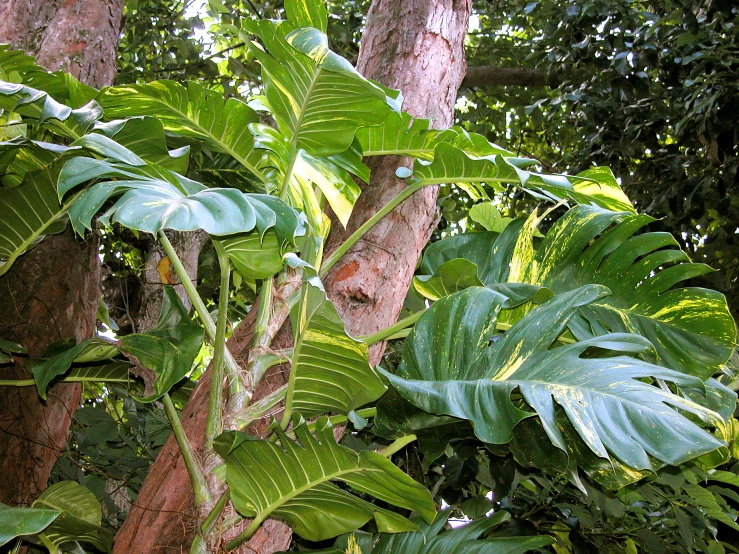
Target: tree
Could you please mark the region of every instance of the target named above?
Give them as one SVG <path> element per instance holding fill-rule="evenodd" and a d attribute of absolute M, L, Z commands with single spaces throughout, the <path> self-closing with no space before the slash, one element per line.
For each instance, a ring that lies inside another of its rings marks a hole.
<path fill-rule="evenodd" d="M 451 125 L 453 103 L 464 68 L 462 48 L 470 7 L 463 2 L 452 7 L 448 2 L 375 2 L 370 9 L 364 35 L 364 49 L 360 54 L 359 71 L 389 87 L 403 85 L 410 102 L 405 108 L 418 117 L 432 116 L 440 128 Z M 400 312 L 416 261 L 433 228 L 435 219 L 435 190 L 430 189 L 402 205 L 394 217 L 367 238 L 363 245 L 375 245 L 370 249 L 361 245 L 343 259 L 326 282 L 327 290 L 352 335 L 371 334 L 394 322 Z M 151 549 L 161 545 L 176 546 L 189 543 L 190 537 L 182 534 L 183 524 L 171 516 L 171 512 L 185 512 L 190 502 L 189 492 L 182 487 L 186 472 L 174 441 L 170 440 L 151 471 L 135 507 L 119 533 L 116 546 L 119 552 Z M 397 159 L 389 159 L 383 163 L 381 159 L 371 166 L 373 179 L 364 190 L 352 213 L 346 233 L 353 231 L 406 186 L 394 177 Z M 194 434 L 202 428 L 207 406 L 204 392 L 210 384 L 203 380 L 185 411 L 184 420 L 191 424 L 184 428 Z M 247 359 L 252 341 L 254 320 L 249 317 L 233 333 L 230 349 L 236 359 Z M 266 542 L 263 548 L 279 549 L 288 547 L 291 535 L 286 526 L 276 529 L 265 527 L 263 533 L 275 533 L 267 540 L 257 536 L 255 542 Z M 255 401 L 285 384 L 285 376 L 266 376 L 267 390 L 256 390 Z M 335 219 L 326 252 L 346 238 Z M 421 67 L 413 51 L 416 41 L 423 41 L 428 63 Z M 431 34 L 426 21 L 447 21 L 448 28 L 441 35 Z M 288 347 L 289 328 L 275 338 L 279 347 Z M 364 267 L 374 266 L 381 270 L 368 280 Z M 378 362 L 383 352 L 380 344 L 373 349 L 372 360 Z M 438 102 L 438 90 L 447 90 L 444 102 Z M 404 26 L 388 34 L 393 25 Z M 378 263 L 379 257 L 385 257 L 384 263 Z M 449 52 L 447 44 L 455 45 Z"/>
<path fill-rule="evenodd" d="M 100 290 L 100 268 L 97 255 L 97 240 L 93 237 L 81 245 L 69 232 L 51 238 L 40 247 L 23 256 L 14 268 L 1 267 L 0 291 L 0 331 L 2 338 L 19 343 L 29 355 L 39 358 L 52 340 L 73 338 L 78 341 L 94 335 Z M 84 1 L 61 3 L 7 1 L 0 9 L 0 42 L 7 42 L 33 55 L 47 68 L 68 72 L 85 83 L 98 87 L 112 83 L 115 73 L 115 60 L 123 6 L 122 0 L 104 2 Z M 0 392 L 0 446 L 8 455 L 4 458 L 0 480 L 0 500 L 13 504 L 29 504 L 45 487 L 55 461 L 64 448 L 72 416 L 78 404 L 80 388 L 77 384 L 55 385 L 45 405 L 32 390 L 3 388 Z M 13 80 L 19 71 L 23 76 L 27 60 L 17 55 L 1 67 L 0 72 L 4 79 Z M 28 374 L 21 365 L 1 369 L 3 378 L 25 378 Z M 70 268 L 61 279 L 49 279 L 62 267 Z M 15 186 L 14 176 L 8 176 L 2 184 L 6 187 Z M 66 101 L 76 108 L 77 99 L 71 98 Z"/>
<path fill-rule="evenodd" d="M 460 127 L 440 130 L 400 109 L 400 93 L 363 77 L 328 48 L 326 11 L 322 2 L 291 0 L 284 21 L 244 20 L 244 42 L 262 67 L 264 97 L 250 105 L 191 83 L 160 82 L 89 91 L 90 105 L 71 111 L 34 87 L 63 86 L 40 72 L 0 87 L 0 103 L 8 117 L 27 125 L 24 136 L 3 147 L 52 160 L 62 168 L 50 191 L 69 204 L 55 208 L 81 234 L 98 222 L 156 236 L 195 308 L 200 324 L 192 321 L 178 296 L 168 287 L 156 328 L 110 341 L 100 337 L 58 347 L 41 359 L 25 359 L 35 378 L 10 385 L 35 385 L 42 397 L 54 380 L 133 381 L 132 394 L 142 403 L 162 401 L 176 438 L 160 457 L 182 460 L 157 464 L 138 500 L 154 511 L 168 501 L 193 519 L 192 552 L 248 547 L 273 550 L 290 539 L 288 524 L 304 549 L 338 536 L 331 552 L 457 551 L 504 548 L 515 553 L 552 544 L 570 552 L 585 543 L 607 550 L 660 549 L 666 542 L 684 550 L 720 548 L 715 522 L 736 527 L 729 492 L 704 482 L 735 483 L 720 467 L 732 461 L 736 395 L 718 379 L 735 346 L 736 329 L 722 294 L 683 285 L 709 268 L 691 263 L 668 235 L 640 231 L 651 219 L 636 212 L 608 168 L 592 168 L 572 177 L 538 172 L 535 160 L 522 158 Z M 0 507 L 0 521 L 13 521 L 3 542 L 22 535 L 51 549 L 74 541 L 111 549 L 94 497 L 75 482 L 51 486 L 29 509 Z M 405 210 L 426 221 L 433 219 L 427 191 L 453 183 L 479 203 L 469 210 L 468 219 L 487 230 L 448 236 L 426 248 L 416 275 L 407 317 L 394 324 L 423 244 L 408 240 L 415 227 Z M 164 231 L 208 233 L 217 257 L 220 283 L 215 322 Z M 399 66 L 425 53 L 422 43 L 438 44 L 451 59 L 461 60 L 468 5 L 452 4 L 455 26 L 438 5 L 423 4 L 422 19 L 436 32 L 423 32 L 411 46 L 398 39 Z M 259 299 L 230 342 L 250 351 L 241 368 L 226 345 L 232 268 L 240 278 L 260 289 Z M 379 3 L 371 11 L 360 66 L 386 69 L 388 56 L 377 55 L 375 38 L 390 24 L 381 16 L 396 6 L 395 23 L 410 19 L 407 6 Z M 201 379 L 181 418 L 173 398 L 192 368 L 205 334 L 213 348 L 213 367 Z M 495 202 L 512 194 L 509 186 L 555 206 L 521 219 L 501 218 Z M 363 158 L 386 156 L 373 173 L 397 187 L 380 210 L 354 179 L 370 181 Z M 476 521 L 458 531 L 442 529 L 451 513 L 435 514 L 442 499 Z M 602 534 L 590 514 L 604 506 L 629 522 Z M 29 193 L 49 189 L 49 182 L 31 180 L 15 190 L 32 209 L 39 204 Z M 377 366 L 383 342 L 405 337 L 400 353 Z M 245 188 L 225 187 L 217 173 L 224 167 L 244 175 Z M 654 513 L 675 515 L 662 537 L 648 530 Z M 390 256 L 367 256 L 367 246 L 396 253 L 404 284 L 391 272 Z M 388 310 L 371 286 L 384 270 L 389 283 Z M 646 512 L 644 505 L 660 503 L 652 488 L 664 485 L 680 492 L 666 494 L 668 506 Z M 435 68 L 449 79 L 449 105 L 463 73 Z M 417 92 L 423 106 L 439 85 L 422 81 Z M 2 344 L 3 361 L 22 360 L 13 344 Z M 128 518 L 141 530 L 155 528 L 169 541 L 168 528 Z M 374 304 L 385 325 L 368 316 L 365 304 Z M 532 530 L 510 522 L 508 507 Z M 5 174 L 17 173 L 22 158 L 15 157 Z M 7 195 L 5 209 L 19 208 L 14 195 Z M 55 143 L 29 141 L 45 132 Z M 348 288 L 363 263 L 370 267 Z M 347 225 L 343 239 L 328 233 Z M 337 442 L 349 422 L 355 430 Z M 67 94 L 77 86 L 65 80 Z"/>

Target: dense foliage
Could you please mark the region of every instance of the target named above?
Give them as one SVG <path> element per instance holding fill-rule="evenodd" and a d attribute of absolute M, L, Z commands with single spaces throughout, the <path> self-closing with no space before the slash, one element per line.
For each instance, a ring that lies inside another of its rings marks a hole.
<path fill-rule="evenodd" d="M 60 479 L 29 508 L 0 507 L 0 544 L 19 537 L 55 552 L 63 547 L 109 549 L 114 529 L 162 439 L 164 416 L 173 428 L 192 480 L 196 504 L 208 510 L 192 551 L 205 551 L 221 528 L 214 524 L 227 502 L 252 524 L 226 546 L 231 549 L 250 537 L 267 517 L 289 522 L 301 547 L 333 552 L 522 552 L 537 548 L 559 552 L 724 552 L 736 524 L 736 398 L 729 361 L 736 344 L 736 328 L 723 294 L 687 285 L 711 269 L 691 261 L 671 234 L 650 230 L 656 223 L 633 206 L 608 168 L 585 165 L 576 176 L 559 175 L 468 130 L 485 118 L 440 132 L 402 112 L 399 94 L 361 77 L 346 59 L 328 49 L 328 18 L 322 1 L 287 0 L 283 21 L 247 16 L 256 2 L 234 7 L 211 1 L 221 42 L 245 53 L 243 82 L 209 61 L 193 64 L 188 25 L 174 18 L 156 32 L 172 56 L 159 61 L 173 77 L 184 71 L 210 84 L 165 80 L 94 90 L 65 75 L 48 73 L 19 51 L 0 50 L 1 167 L 0 273 L 44 237 L 70 224 L 80 234 L 102 228 L 110 236 L 154 234 L 183 283 L 189 283 L 164 230 L 208 232 L 215 255 L 216 317 L 192 285 L 186 288 L 200 322 L 193 320 L 169 288 L 157 327 L 149 332 L 53 344 L 42 359 L 27 359 L 21 346 L 0 341 L 0 364 L 20 359 L 29 371 L 29 382 L 1 384 L 36 386 L 42 398 L 54 381 L 93 381 L 77 419 L 74 443 L 56 471 Z M 444 213 L 473 230 L 445 237 L 427 247 L 409 295 L 407 318 L 375 335 L 351 338 L 320 280 L 367 228 L 363 226 L 336 251 L 324 257 L 329 208 L 344 225 L 370 173 L 362 158 L 388 154 L 415 157 L 412 167 L 397 168 L 408 187 L 369 221 L 369 227 L 420 188 L 441 184 L 468 198 Z M 207 477 L 182 432 L 177 413 L 202 358 L 204 337 L 213 346 L 213 374 L 205 453 L 223 460 Z M 232 311 L 231 275 L 260 292 L 254 354 L 243 371 L 224 347 Z M 289 384 L 273 394 L 272 403 L 249 406 L 245 389 L 286 358 L 291 364 Z M 149 78 L 139 50 L 146 35 L 129 30 L 123 47 L 132 79 Z M 295 347 L 281 353 L 269 350 L 276 314 L 289 312 Z M 286 408 L 263 439 L 242 432 L 279 402 Z M 386 340 L 397 341 L 380 368 L 369 365 L 368 346 Z M 499 209 L 523 194 L 544 206 L 519 213 L 528 202 L 515 203 L 504 218 Z M 247 75 L 260 66 L 258 102 L 241 102 L 258 83 Z M 553 22 L 544 5 L 529 3 L 520 17 L 538 13 Z M 341 37 L 341 51 L 351 56 L 354 30 Z M 134 2 L 128 10 L 155 10 L 165 4 Z M 336 442 L 334 428 L 349 424 L 344 440 Z M 587 10 L 570 6 L 569 17 L 586 17 Z M 578 152 L 566 134 L 561 152 Z M 538 102 L 542 115 L 561 103 Z M 218 499 L 206 482 L 220 482 Z"/>

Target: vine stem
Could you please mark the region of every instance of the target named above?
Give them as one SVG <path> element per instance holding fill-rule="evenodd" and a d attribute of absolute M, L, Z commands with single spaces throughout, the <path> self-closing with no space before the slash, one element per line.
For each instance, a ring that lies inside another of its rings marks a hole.
<path fill-rule="evenodd" d="M 377 451 L 377 453 L 389 458 L 391 455 L 397 452 L 409 444 L 417 440 L 417 436 L 414 434 L 410 434 L 404 436 L 397 439 L 392 443 L 384 448 Z"/>
<path fill-rule="evenodd" d="M 211 511 L 209 512 L 200 528 L 199 533 L 195 535 L 190 550 L 190 554 L 199 554 L 202 552 L 206 552 L 207 546 L 206 538 L 211 531 L 218 518 L 223 511 L 230 497 L 230 490 L 226 489 L 222 495 L 221 495 Z"/>
<path fill-rule="evenodd" d="M 371 217 L 344 241 L 322 264 L 319 274 L 321 278 L 325 277 L 333 266 L 370 230 L 385 217 L 396 207 L 419 190 L 425 186 L 430 186 L 425 183 L 423 184 L 412 184 L 403 190 L 382 208 Z"/>
<path fill-rule="evenodd" d="M 206 426 L 205 445 L 208 451 L 212 450 L 214 438 L 222 431 L 222 418 L 223 388 L 226 333 L 228 322 L 228 308 L 230 277 L 230 263 L 226 252 L 221 242 L 217 240 L 213 240 L 220 268 L 220 284 L 217 319 L 214 346 L 214 352 Z"/>
<path fill-rule="evenodd" d="M 170 422 L 171 426 L 187 469 L 194 493 L 195 505 L 198 506 L 210 500 L 210 492 L 207 485 L 205 477 L 197 461 L 193 450 L 181 424 L 178 414 L 169 394 L 166 392 L 162 398 L 166 414 Z"/>
<path fill-rule="evenodd" d="M 371 335 L 363 336 L 358 338 L 369 346 L 390 338 L 395 338 L 396 334 L 414 325 L 427 310 L 422 310 L 414 314 L 397 322 L 394 324 Z"/>
<path fill-rule="evenodd" d="M 216 336 L 216 325 L 202 299 L 196 290 L 175 250 L 163 231 L 159 231 L 158 238 L 169 260 L 204 326 L 206 334 L 212 344 L 215 344 Z M 232 404 L 238 401 L 242 406 L 249 405 L 250 395 L 243 383 L 240 376 L 241 369 L 226 347 L 224 351 L 225 366 L 229 377 L 229 403 Z"/>
<path fill-rule="evenodd" d="M 238 535 L 226 544 L 225 548 L 226 552 L 234 549 L 244 542 L 250 539 L 259 528 L 262 522 L 263 522 L 263 518 L 256 517 L 250 524 L 247 529 Z"/>

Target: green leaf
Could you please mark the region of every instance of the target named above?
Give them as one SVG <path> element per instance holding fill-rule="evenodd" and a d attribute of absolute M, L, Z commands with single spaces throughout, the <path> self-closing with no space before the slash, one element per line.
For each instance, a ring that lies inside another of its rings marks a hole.
<path fill-rule="evenodd" d="M 245 29 L 259 37 L 266 48 L 266 52 L 247 40 L 247 44 L 261 65 L 266 98 L 281 134 L 290 141 L 292 153 L 302 148 L 313 156 L 325 157 L 343 152 L 351 146 L 357 129 L 364 126 L 382 124 L 390 111 L 385 90 L 360 76 L 349 62 L 329 50 L 326 35 L 318 29 L 300 26 L 305 22 L 290 20 L 279 23 L 261 20 L 245 22 Z"/>
<path fill-rule="evenodd" d="M 570 326 L 573 333 L 579 339 L 611 332 L 626 332 L 639 334 L 652 341 L 660 364 L 706 379 L 719 369 L 732 354 L 736 340 L 736 328 L 723 294 L 700 288 L 673 288 L 677 283 L 712 271 L 707 265 L 692 263 L 669 233 L 634 233 L 653 220 L 648 216 L 611 212 L 581 205 L 569 211 L 553 226 L 540 246 L 523 279 L 527 282 L 547 287 L 559 294 L 590 283 L 599 283 L 610 288 L 612 295 L 582 307 Z"/>
<path fill-rule="evenodd" d="M 481 441 L 502 445 L 512 440 L 515 425 L 526 417 L 538 416 L 552 444 L 566 452 L 567 444 L 556 418 L 556 402 L 583 441 L 594 454 L 607 459 L 614 458 L 633 468 L 655 470 L 654 458 L 663 463 L 678 464 L 720 447 L 720 442 L 673 408 L 684 410 L 712 423 L 720 423 L 718 414 L 645 381 L 652 378 L 670 382 L 682 387 L 701 390 L 704 384 L 697 378 L 631 358 L 650 346 L 647 340 L 634 335 L 612 334 L 557 348 L 549 348 L 579 308 L 590 304 L 605 296 L 608 290 L 595 284 L 557 296 L 530 312 L 501 337 L 496 337 L 495 323 L 505 303 L 502 296 L 484 288 L 471 288 L 438 301 L 421 318 L 407 340 L 397 375 L 380 370 L 403 397 L 424 411 L 469 420 Z M 529 406 L 511 402 L 511 394 L 517 391 Z M 602 357 L 602 350 L 628 355 Z"/>
<path fill-rule="evenodd" d="M 554 538 L 547 536 L 511 537 L 493 538 L 478 540 L 482 534 L 501 524 L 510 520 L 509 512 L 499 511 L 490 516 L 478 519 L 457 528 L 444 530 L 444 526 L 451 513 L 451 509 L 439 513 L 433 523 L 429 525 L 414 519 L 419 526 L 420 531 L 393 535 L 383 535 L 370 554 L 387 554 L 405 552 L 419 554 L 465 554 L 470 553 L 521 554 L 554 543 Z"/>
<path fill-rule="evenodd" d="M 60 514 L 60 510 L 36 508 L 11 507 L 0 504 L 0 546 L 4 545 L 14 538 L 29 535 L 34 535 L 39 533 L 49 526 Z"/>
<path fill-rule="evenodd" d="M 327 297 L 322 284 L 309 268 L 304 268 L 308 277 L 304 279 L 300 302 L 295 305 L 290 315 L 295 342 L 293 350 L 290 384 L 286 396 L 286 405 L 308 417 L 328 412 L 345 414 L 381 397 L 386 388 L 368 362 L 368 348 L 366 344 L 349 336 L 346 332 L 344 325 L 333 304 Z"/>
<path fill-rule="evenodd" d="M 202 141 L 217 152 L 223 152 L 231 156 L 261 180 L 265 178 L 258 167 L 262 153 L 254 150 L 254 140 L 248 129 L 250 124 L 260 121 L 258 114 L 244 103 L 234 98 L 224 99 L 220 92 L 209 90 L 194 82 L 188 82 L 186 87 L 172 81 L 162 80 L 146 85 L 126 85 L 108 88 L 102 92 L 100 101 L 107 117 L 124 119 L 129 117 L 150 116 L 157 118 L 163 125 L 166 132 L 179 136 Z"/>
<path fill-rule="evenodd" d="M 469 218 L 483 226 L 488 231 L 500 233 L 512 222 L 512 219 L 501 215 L 497 207 L 490 202 L 484 202 L 474 205 L 469 212 Z"/>
<path fill-rule="evenodd" d="M 189 160 L 189 146 L 170 151 L 167 147 L 164 125 L 160 119 L 149 116 L 142 116 L 96 124 L 94 131 L 102 134 L 128 149 L 145 161 L 156 164 L 164 168 L 183 175 L 187 172 Z"/>
<path fill-rule="evenodd" d="M 443 142 L 437 145 L 434 160 L 431 164 L 414 164 L 413 183 L 421 185 L 442 184 L 446 183 L 455 184 L 503 183 L 516 185 L 538 198 L 557 201 L 567 199 L 580 203 L 593 204 L 609 209 L 616 209 L 633 212 L 633 208 L 619 188 L 611 186 L 612 175 L 604 176 L 604 172 L 594 172 L 585 177 L 541 174 L 528 171 L 519 166 L 523 163 L 527 164 L 531 161 L 508 157 L 498 154 L 492 154 L 479 156 L 467 153 L 461 149 Z"/>
<path fill-rule="evenodd" d="M 34 246 L 45 236 L 63 231 L 66 226 L 66 211 L 74 200 L 73 196 L 61 205 L 56 193 L 56 180 L 62 164 L 32 167 L 37 163 L 43 163 L 38 158 L 27 165 L 22 176 L 22 181 L 18 186 L 8 187 L 0 187 L 0 275 L 5 274 L 19 256 Z M 42 147 L 27 143 L 21 146 L 16 142 L 19 148 L 26 150 L 44 151 Z M 4 145 L 9 143 L 1 143 L 0 151 Z"/>
<path fill-rule="evenodd" d="M 73 541 L 86 542 L 105 552 L 109 552 L 112 548 L 113 535 L 101 527 L 102 513 L 101 508 L 93 493 L 75 481 L 63 481 L 49 486 L 31 506 L 61 511 L 60 515 L 43 531 L 42 536 L 56 546 Z"/>
<path fill-rule="evenodd" d="M 185 377 L 192 368 L 193 363 L 200 350 L 205 332 L 188 314 L 173 287 L 165 287 L 162 309 L 156 328 L 149 332 L 127 335 L 120 339 L 120 349 L 132 362 L 147 384 L 145 395 L 140 401 L 150 402 L 159 398 Z"/>
<path fill-rule="evenodd" d="M 216 450 L 226 461 L 226 476 L 234 505 L 241 514 L 253 518 L 257 525 L 269 517 L 279 518 L 290 524 L 298 535 L 312 541 L 324 540 L 357 529 L 373 518 L 380 531 L 393 533 L 418 529 L 415 525 L 399 515 L 360 499 L 330 482 L 341 481 L 357 492 L 364 493 L 398 507 L 419 512 L 429 522 L 436 514 L 430 493 L 424 487 L 406 475 L 386 458 L 374 452 L 365 451 L 358 453 L 337 444 L 327 418 L 320 418 L 316 424 L 316 436 L 311 435 L 305 422 L 297 421 L 294 429 L 298 442 L 292 441 L 277 427 L 280 445 L 233 431 L 223 433 L 216 441 Z"/>
<path fill-rule="evenodd" d="M 46 399 L 46 390 L 53 379 L 68 372 L 71 366 L 74 361 L 97 361 L 104 358 L 94 358 L 94 352 L 106 352 L 106 356 L 117 353 L 116 349 L 111 352 L 112 344 L 108 341 L 104 339 L 86 339 L 71 348 L 65 350 L 42 361 L 33 364 L 31 369 L 34 377 L 39 394 L 41 398 Z M 88 357 L 84 357 L 86 353 Z"/>
<path fill-rule="evenodd" d="M 0 109 L 16 113 L 21 116 L 23 121 L 51 132 L 62 137 L 75 140 L 83 136 L 102 115 L 102 111 L 97 103 L 93 101 L 81 108 L 73 109 L 57 101 L 46 92 L 25 85 L 0 81 Z"/>
<path fill-rule="evenodd" d="M 364 127 L 358 130 L 357 135 L 365 156 L 389 155 L 410 156 L 429 162 L 434 160 L 437 144 L 444 143 L 455 146 L 472 155 L 489 155 L 496 154 L 513 157 L 513 153 L 491 143 L 479 134 L 469 133 L 461 127 L 454 127 L 443 130 L 429 129 L 431 120 L 414 118 L 408 113 L 391 112 L 381 126 Z"/>
<path fill-rule="evenodd" d="M 611 295 L 581 307 L 568 326 L 577 339 L 584 339 L 612 332 L 638 333 L 651 341 L 655 349 L 657 363 L 707 379 L 722 367 L 733 351 L 736 338 L 735 326 L 723 295 L 717 292 L 699 288 L 673 288 L 682 281 L 712 271 L 707 265 L 690 263 L 686 254 L 679 250 L 673 237 L 666 233 L 635 233 L 653 220 L 647 216 L 608 211 L 590 206 L 577 206 L 557 221 L 534 251 L 533 246 L 536 218 L 530 218 L 528 225 L 522 220 L 513 221 L 499 236 L 494 233 L 465 233 L 434 243 L 425 252 L 419 275 L 414 282 L 423 288 L 422 281 L 438 282 L 431 277 L 448 261 L 462 257 L 476 265 L 479 279 L 486 286 L 514 281 L 544 287 L 560 294 L 588 284 L 600 284 L 609 287 Z M 463 264 L 456 262 L 452 276 L 462 282 L 472 282 L 472 266 L 465 266 L 467 273 L 459 274 Z M 451 268 L 445 267 L 439 278 Z"/>
<path fill-rule="evenodd" d="M 91 229 L 91 219 L 111 197 L 121 196 L 99 219 L 105 224 L 116 222 L 129 228 L 154 234 L 165 228 L 183 231 L 202 229 L 213 235 L 226 235 L 256 230 L 263 235 L 271 227 L 281 234 L 288 222 L 299 223 L 299 218 L 284 202 L 272 196 L 261 194 L 246 194 L 234 189 L 209 189 L 194 181 L 155 165 L 146 163 L 131 152 L 106 138 L 111 148 L 105 149 L 105 153 L 116 161 L 76 158 L 66 163 L 59 177 L 58 189 L 60 197 L 80 184 L 93 179 L 103 179 L 85 190 L 70 209 L 70 218 L 77 232 L 82 233 L 84 228 Z M 292 229 L 288 237 L 280 237 L 291 240 L 302 231 L 299 227 Z M 123 161 L 119 152 L 127 153 Z M 105 180 L 118 177 L 119 181 Z"/>
<path fill-rule="evenodd" d="M 327 12 L 324 0 L 286 0 L 285 5 L 285 11 L 288 19 L 298 26 L 313 27 L 325 33 L 327 29 Z"/>

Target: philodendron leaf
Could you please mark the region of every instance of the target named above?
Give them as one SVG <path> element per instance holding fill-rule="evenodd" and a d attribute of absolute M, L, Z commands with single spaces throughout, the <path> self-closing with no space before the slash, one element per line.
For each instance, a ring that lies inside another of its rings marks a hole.
<path fill-rule="evenodd" d="M 91 221 L 106 201 L 113 197 L 121 196 L 99 219 L 104 223 L 117 222 L 129 228 L 154 234 L 163 229 L 186 231 L 202 229 L 212 235 L 227 235 L 255 230 L 262 234 L 272 227 L 284 237 L 286 221 L 299 222 L 298 216 L 278 198 L 261 194 L 246 194 L 234 189 L 211 189 L 171 171 L 146 162 L 131 152 L 106 137 L 100 136 L 99 141 L 108 147 L 100 150 L 111 159 L 76 158 L 66 163 L 59 177 L 58 189 L 60 198 L 78 185 L 93 179 L 101 180 L 85 190 L 70 209 L 70 218 L 77 232 L 91 228 Z M 299 227 L 290 230 L 289 239 L 302 232 Z"/>
<path fill-rule="evenodd" d="M 245 278 L 250 281 L 264 279 L 278 272 L 283 267 L 283 254 L 295 250 L 296 238 L 305 233 L 304 217 L 283 202 L 274 197 L 263 195 L 263 199 L 275 213 L 276 219 L 273 227 L 265 232 L 255 233 L 242 233 L 225 237 L 221 242 L 229 257 L 236 269 Z"/>
<path fill-rule="evenodd" d="M 22 84 L 4 82 L 0 80 L 0 109 L 14 112 L 20 115 L 23 121 L 50 131 L 55 134 L 70 139 L 75 140 L 83 136 L 102 115 L 102 111 L 97 103 L 93 101 L 81 108 L 73 109 L 55 100 L 47 93 Z"/>
<path fill-rule="evenodd" d="M 536 197 L 556 201 L 569 199 L 578 203 L 593 204 L 608 209 L 634 212 L 633 207 L 618 185 L 610 171 L 602 168 L 579 176 L 549 175 L 528 171 L 521 166 L 531 161 L 498 154 L 478 155 L 465 152 L 464 149 L 441 141 L 436 147 L 434 161 L 430 164 L 415 164 L 413 171 L 413 183 L 424 185 L 449 183 L 454 184 L 512 184 L 520 187 Z"/>
<path fill-rule="evenodd" d="M 93 493 L 79 483 L 72 481 L 62 481 L 47 488 L 32 505 L 35 508 L 41 508 L 60 512 L 58 516 L 43 532 L 41 536 L 47 541 L 56 546 L 75 541 L 87 543 L 104 552 L 108 552 L 112 549 L 113 535 L 101 527 L 102 513 L 101 508 Z"/>
<path fill-rule="evenodd" d="M 289 438 L 277 427 L 280 445 L 229 430 L 216 439 L 216 451 L 226 460 L 226 476 L 234 506 L 242 515 L 253 518 L 257 524 L 272 516 L 286 521 L 298 535 L 312 541 L 323 540 L 359 528 L 372 518 L 380 531 L 392 533 L 416 530 L 417 526 L 398 514 L 363 500 L 336 486 L 332 481 L 340 481 L 357 491 L 404 509 L 417 511 L 427 521 L 432 521 L 435 515 L 434 503 L 427 489 L 409 477 L 382 455 L 370 451 L 357 452 L 337 444 L 328 418 L 320 418 L 316 423 L 316 436 L 311 435 L 305 422 L 296 420 L 294 430 L 298 443 Z"/>
<path fill-rule="evenodd" d="M 325 157 L 343 152 L 352 144 L 357 129 L 364 126 L 381 124 L 391 111 L 385 91 L 380 87 L 364 78 L 344 59 L 329 50 L 326 35 L 318 29 L 304 26 L 306 21 L 288 19 L 282 22 L 262 20 L 244 22 L 244 28 L 262 39 L 266 52 L 247 39 L 247 44 L 261 65 L 266 97 L 281 134 L 288 139 L 296 151 L 301 148 L 313 156 Z"/>
<path fill-rule="evenodd" d="M 153 116 L 162 123 L 166 132 L 203 142 L 217 152 L 228 154 L 261 180 L 265 177 L 258 167 L 262 153 L 254 149 L 254 140 L 248 129 L 250 124 L 260 121 L 258 114 L 243 102 L 234 98 L 225 100 L 220 92 L 209 90 L 194 82 L 182 85 L 172 81 L 163 80 L 144 85 L 124 85 L 105 89 L 101 95 L 100 101 L 107 117 L 124 119 L 139 116 Z"/>
<path fill-rule="evenodd" d="M 159 398 L 182 379 L 192 368 L 193 363 L 201 347 L 204 335 L 203 329 L 191 319 L 173 287 L 165 287 L 162 311 L 156 328 L 149 332 L 126 335 L 120 339 L 120 350 L 134 365 L 134 372 L 138 372 L 146 383 L 145 397 L 138 400 L 149 403 Z"/>
<path fill-rule="evenodd" d="M 61 510 L 38 508 L 11 507 L 0 504 L 0 547 L 15 538 L 30 535 L 35 535 L 41 532 L 45 529 L 61 514 Z"/>
<path fill-rule="evenodd" d="M 301 301 L 296 304 L 290 315 L 295 343 L 293 350 L 290 384 L 286 397 L 286 405 L 308 417 L 328 412 L 336 412 L 345 414 L 381 397 L 387 389 L 368 362 L 368 346 L 363 342 L 349 336 L 335 307 L 327 297 L 322 284 L 311 268 L 304 268 L 305 276 Z"/>
<path fill-rule="evenodd" d="M 654 470 L 662 463 L 678 464 L 720 447 L 722 443 L 678 411 L 690 413 L 711 424 L 722 424 L 721 416 L 704 406 L 654 385 L 652 380 L 656 379 L 696 391 L 706 390 L 700 379 L 630 357 L 650 347 L 648 340 L 634 335 L 610 334 L 569 345 L 550 349 L 580 307 L 589 305 L 605 297 L 609 291 L 602 286 L 590 285 L 557 296 L 530 312 L 501 336 L 496 334 L 495 325 L 504 303 L 501 296 L 485 288 L 470 288 L 436 302 L 421 318 L 407 339 L 401 363 L 395 375 L 381 370 L 405 399 L 424 411 L 471 421 L 477 437 L 487 443 L 504 444 L 512 440 L 517 423 L 526 418 L 538 416 L 551 443 L 566 452 L 568 447 L 556 419 L 557 406 L 563 410 L 569 422 L 590 450 L 602 458 L 614 458 L 632 468 Z M 510 397 L 516 391 L 527 404 L 514 403 Z M 625 355 L 603 355 L 608 351 Z"/>

